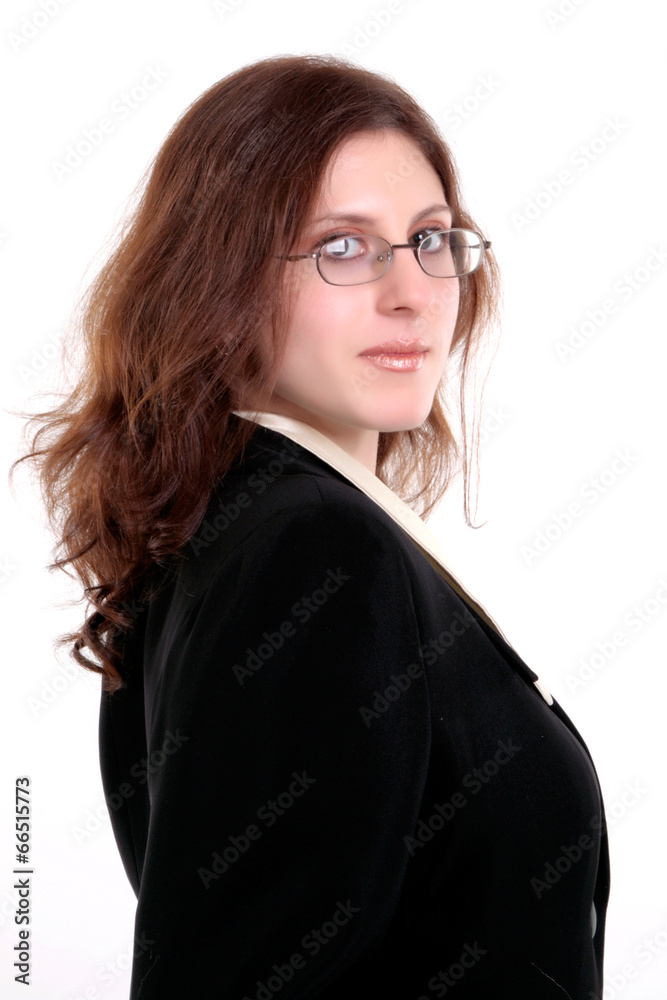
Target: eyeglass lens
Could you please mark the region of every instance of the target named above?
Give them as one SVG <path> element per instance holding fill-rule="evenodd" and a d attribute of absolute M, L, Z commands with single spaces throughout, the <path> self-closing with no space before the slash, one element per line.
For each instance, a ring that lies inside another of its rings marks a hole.
<path fill-rule="evenodd" d="M 321 275 L 330 283 L 343 285 L 368 282 L 380 277 L 389 269 L 393 253 L 389 243 L 382 238 L 364 235 L 339 237 L 323 246 L 318 261 Z M 450 230 L 431 233 L 415 248 L 424 272 L 435 277 L 454 277 L 472 273 L 479 265 L 482 253 L 481 241 L 476 233 L 466 230 Z"/>

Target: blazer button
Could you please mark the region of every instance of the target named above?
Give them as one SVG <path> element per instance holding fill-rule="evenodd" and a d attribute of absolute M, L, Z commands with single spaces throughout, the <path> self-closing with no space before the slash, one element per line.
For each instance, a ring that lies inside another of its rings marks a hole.
<path fill-rule="evenodd" d="M 591 936 L 594 937 L 596 932 L 597 922 L 597 915 L 595 905 L 596 904 L 592 903 L 591 910 Z"/>

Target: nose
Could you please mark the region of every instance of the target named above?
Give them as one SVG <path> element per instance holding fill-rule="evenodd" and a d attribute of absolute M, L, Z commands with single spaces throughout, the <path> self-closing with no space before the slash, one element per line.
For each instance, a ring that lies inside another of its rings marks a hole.
<path fill-rule="evenodd" d="M 439 293 L 435 286 L 443 280 L 431 277 L 422 270 L 414 252 L 408 248 L 403 247 L 392 251 L 392 262 L 387 272 L 374 283 L 377 292 L 379 308 L 391 312 L 405 307 L 418 315 L 427 310 Z"/>

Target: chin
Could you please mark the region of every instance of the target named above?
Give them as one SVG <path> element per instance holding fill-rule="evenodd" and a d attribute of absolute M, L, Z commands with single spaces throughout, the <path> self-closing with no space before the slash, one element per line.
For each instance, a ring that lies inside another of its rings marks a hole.
<path fill-rule="evenodd" d="M 414 429 L 422 425 L 427 419 L 432 409 L 432 399 L 429 404 L 424 405 L 423 401 L 416 402 L 413 406 L 402 405 L 398 406 L 389 404 L 382 413 L 377 413 L 374 426 L 381 432 L 393 432 Z"/>

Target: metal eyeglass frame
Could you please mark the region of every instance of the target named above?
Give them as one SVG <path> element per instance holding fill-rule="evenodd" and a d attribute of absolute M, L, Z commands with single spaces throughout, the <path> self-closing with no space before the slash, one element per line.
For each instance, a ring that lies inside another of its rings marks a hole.
<path fill-rule="evenodd" d="M 408 248 L 412 250 L 422 271 L 430 277 L 445 278 L 455 278 L 468 276 L 478 270 L 484 259 L 484 254 L 492 245 L 491 241 L 486 240 L 476 231 L 457 227 L 449 229 L 438 230 L 429 233 L 417 244 L 390 244 L 384 237 L 373 236 L 373 238 L 381 240 L 389 249 L 387 266 L 383 272 L 376 277 L 363 282 L 356 282 L 340 285 L 325 278 L 320 269 L 320 258 L 324 248 L 330 243 L 344 238 L 340 236 L 333 236 L 324 242 L 320 248 L 314 253 L 294 255 L 277 255 L 282 259 L 292 262 L 304 259 L 315 258 L 318 272 L 325 282 L 336 287 L 350 287 L 378 280 L 387 273 L 393 262 L 393 251 L 397 249 Z M 423 243 L 429 238 L 440 233 L 450 233 L 452 232 L 461 232 L 472 233 L 479 239 L 481 247 L 480 259 L 475 268 L 460 275 L 432 275 L 425 269 L 421 260 L 421 251 Z M 358 234 L 362 236 L 369 236 L 373 234 Z"/>

